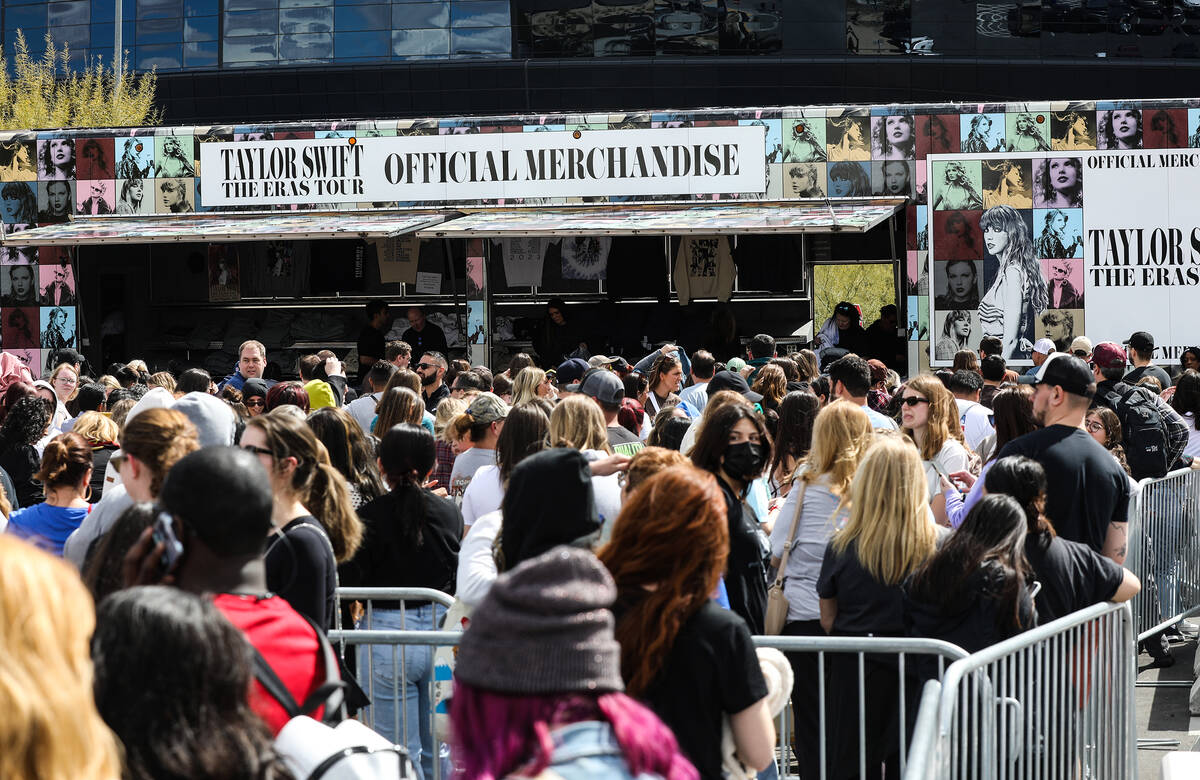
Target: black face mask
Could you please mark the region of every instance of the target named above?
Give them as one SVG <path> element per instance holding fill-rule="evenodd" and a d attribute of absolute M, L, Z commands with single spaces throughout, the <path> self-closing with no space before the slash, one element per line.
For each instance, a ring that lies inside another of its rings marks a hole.
<path fill-rule="evenodd" d="M 748 441 L 729 446 L 725 452 L 723 464 L 724 470 L 732 477 L 748 482 L 756 478 L 761 474 L 764 467 L 766 458 L 762 446 Z"/>

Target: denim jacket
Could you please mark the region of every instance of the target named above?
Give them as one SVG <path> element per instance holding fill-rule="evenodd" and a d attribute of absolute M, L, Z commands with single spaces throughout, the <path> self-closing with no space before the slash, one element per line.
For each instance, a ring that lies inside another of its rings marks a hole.
<path fill-rule="evenodd" d="M 549 766 L 532 780 L 635 780 L 628 767 L 610 724 L 606 722 L 592 721 L 583 721 L 555 729 L 551 733 L 554 745 Z M 658 775 L 643 774 L 636 776 L 636 780 L 662 780 Z M 528 777 L 523 775 L 509 775 L 512 779 Z"/>

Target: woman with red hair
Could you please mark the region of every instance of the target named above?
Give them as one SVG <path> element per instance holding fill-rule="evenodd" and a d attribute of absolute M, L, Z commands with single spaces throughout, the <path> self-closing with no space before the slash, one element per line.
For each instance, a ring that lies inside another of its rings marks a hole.
<path fill-rule="evenodd" d="M 682 754 L 669 729 L 649 709 L 626 695 L 621 675 L 621 650 L 614 637 L 611 607 L 617 594 L 611 577 L 591 552 L 560 545 L 525 561 L 498 577 L 474 615 L 458 649 L 454 693 L 450 710 L 455 759 L 463 776 L 472 780 L 500 780 L 504 778 L 557 778 L 561 780 L 697 780 L 696 770 Z"/>
<path fill-rule="evenodd" d="M 675 733 L 681 749 L 705 779 L 722 777 L 722 721 L 727 715 L 740 759 L 757 770 L 766 769 L 773 757 L 775 730 L 765 701 L 768 693 L 747 624 L 736 614 L 717 605 L 712 598 L 727 564 L 730 541 L 724 501 L 714 476 L 689 465 L 668 468 L 648 479 L 627 499 L 615 524 L 611 541 L 598 554 L 612 575 L 618 589 L 616 636 L 621 646 L 621 669 L 629 694 L 646 702 Z M 679 555 L 681 541 L 686 540 L 690 554 Z"/>

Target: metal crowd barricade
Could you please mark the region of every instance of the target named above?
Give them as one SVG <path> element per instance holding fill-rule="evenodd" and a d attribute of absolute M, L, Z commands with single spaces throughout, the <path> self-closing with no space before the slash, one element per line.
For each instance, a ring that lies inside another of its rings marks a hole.
<path fill-rule="evenodd" d="M 928 685 L 924 692 L 904 780 L 1000 780 L 1040 778 L 1088 778 L 1092 780 L 1130 780 L 1136 777 L 1136 734 L 1134 696 L 1136 639 L 1131 611 L 1127 604 L 1098 604 L 1026 632 L 951 664 L 941 681 L 940 691 Z"/>
<path fill-rule="evenodd" d="M 864 668 L 869 659 L 885 658 L 894 663 L 897 683 L 896 711 L 899 723 L 896 750 L 904 762 L 907 725 L 905 713 L 914 708 L 919 691 L 915 684 L 918 660 L 927 660 L 929 669 L 940 677 L 952 662 L 967 656 L 962 649 L 946 642 L 919 638 L 754 636 L 756 646 L 775 648 L 787 654 L 811 654 L 816 656 L 819 683 L 817 699 L 811 704 L 819 714 L 821 779 L 835 775 L 827 759 L 825 741 L 828 735 L 826 697 L 854 695 L 862 708 L 866 696 Z M 363 686 L 370 697 L 390 696 L 399 713 L 407 653 L 416 647 L 451 648 L 457 645 L 462 632 L 439 630 L 356 630 L 330 632 L 330 641 L 349 648 L 391 647 L 395 685 L 389 691 Z M 777 721 L 777 768 L 779 778 L 796 777 L 798 768 L 793 751 L 789 701 Z M 835 655 L 850 656 L 857 667 L 857 687 L 853 690 L 829 690 L 825 684 L 827 659 Z M 398 591 L 364 593 L 363 589 L 343 589 L 338 595 L 348 599 L 372 597 L 378 599 L 397 599 Z M 438 717 L 435 685 L 445 680 L 430 680 L 424 699 L 434 720 Z M 867 742 L 878 735 L 867 735 L 860 726 L 858 733 L 859 764 L 864 764 Z M 443 755 L 434 755 L 434 778 L 443 778 L 449 765 Z M 385 731 L 390 724 L 377 724 L 369 707 L 360 717 L 374 729 Z M 400 736 L 407 736 L 414 726 L 403 719 L 399 724 Z M 435 725 L 434 734 L 439 754 L 444 753 L 440 745 L 444 738 Z M 413 600 L 429 598 L 427 593 L 404 591 Z M 365 678 L 360 668 L 359 679 L 373 680 L 374 669 Z"/>
<path fill-rule="evenodd" d="M 331 631 L 329 636 L 372 703 L 356 716 L 367 725 L 401 745 L 412 745 L 417 738 L 433 755 L 433 779 L 438 780 L 446 774 L 445 751 L 436 729 L 438 676 L 435 656 L 438 647 L 456 647 L 461 631 L 439 631 L 455 599 L 449 594 L 430 588 L 347 588 L 337 589 L 338 608 L 347 603 L 358 602 L 364 606 L 357 620 L 357 630 Z M 418 723 L 411 722 L 408 696 L 417 698 Z M 399 602 L 396 609 L 380 609 L 377 602 Z M 425 733 L 423 713 L 427 714 L 432 731 Z M 420 762 L 421 755 L 410 755 L 415 764 Z M 417 680 L 408 682 L 410 669 Z"/>
<path fill-rule="evenodd" d="M 1182 469 L 1170 473 L 1163 478 L 1142 480 L 1130 508 L 1129 545 L 1125 565 L 1141 579 L 1143 589 L 1132 601 L 1135 628 L 1140 642 L 1200 610 L 1200 470 Z"/>
<path fill-rule="evenodd" d="M 896 637 L 764 636 L 755 636 L 754 641 L 757 647 L 772 647 L 786 654 L 816 655 L 817 696 L 811 703 L 810 712 L 815 711 L 818 722 L 816 749 L 818 753 L 817 771 L 820 780 L 843 773 L 832 765 L 836 757 L 830 755 L 832 731 L 829 721 L 830 697 L 854 696 L 860 714 L 866 711 L 868 665 L 883 662 L 895 677 L 896 700 L 895 705 L 896 728 L 894 753 L 898 754 L 901 768 L 906 760 L 908 714 L 917 706 L 920 689 L 917 683 L 921 674 L 933 674 L 940 678 L 950 663 L 966 657 L 966 652 L 957 646 L 940 640 Z M 803 774 L 797 749 L 793 747 L 794 712 L 790 701 L 776 720 L 777 738 L 776 772 L 781 779 Z M 830 658 L 840 658 L 851 661 L 856 684 L 853 690 L 831 690 Z M 854 737 L 859 775 L 864 776 L 869 746 L 883 738 L 878 734 L 867 734 L 864 722 L 860 716 Z"/>

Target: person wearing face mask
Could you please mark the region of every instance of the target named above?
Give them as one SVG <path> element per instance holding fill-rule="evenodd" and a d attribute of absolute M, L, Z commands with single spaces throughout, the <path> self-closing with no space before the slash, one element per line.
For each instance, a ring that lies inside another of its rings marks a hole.
<path fill-rule="evenodd" d="M 765 557 L 769 552 L 755 512 L 745 503 L 751 485 L 763 472 L 770 459 L 771 440 L 760 415 L 748 404 L 732 403 L 717 410 L 705 423 L 691 452 L 691 462 L 715 475 L 726 505 L 729 534 L 729 557 L 725 580 L 731 609 L 745 620 L 754 635 L 763 634 L 767 594 Z"/>

